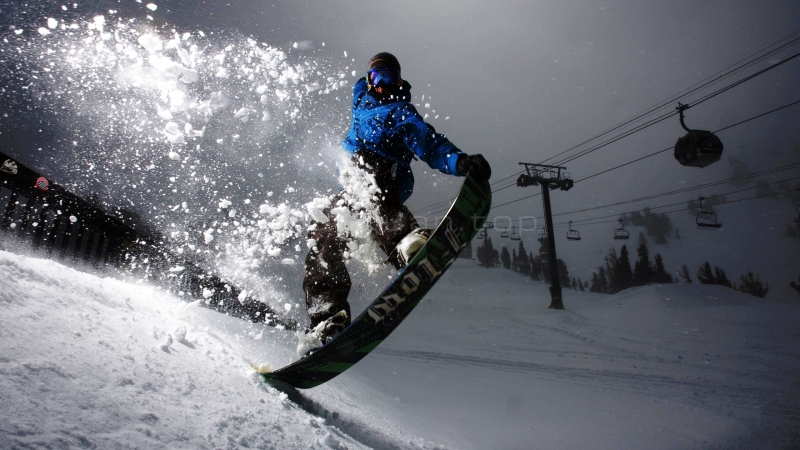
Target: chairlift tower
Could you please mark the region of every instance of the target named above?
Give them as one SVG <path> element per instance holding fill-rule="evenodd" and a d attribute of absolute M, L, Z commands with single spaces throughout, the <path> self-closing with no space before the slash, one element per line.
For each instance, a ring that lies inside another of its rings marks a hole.
<path fill-rule="evenodd" d="M 574 187 L 574 182 L 566 171 L 566 167 L 526 163 L 518 163 L 526 167 L 526 174 L 521 174 L 517 180 L 517 186 L 523 187 L 541 185 L 543 203 L 545 215 L 548 250 L 548 261 L 550 277 L 550 283 L 551 303 L 548 308 L 557 309 L 565 309 L 563 304 L 562 291 L 558 270 L 549 191 L 557 188 L 566 191 Z"/>

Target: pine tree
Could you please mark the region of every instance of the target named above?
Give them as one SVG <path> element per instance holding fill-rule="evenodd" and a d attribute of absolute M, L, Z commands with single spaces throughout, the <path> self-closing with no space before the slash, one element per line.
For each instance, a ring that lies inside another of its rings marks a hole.
<path fill-rule="evenodd" d="M 601 293 L 609 293 L 607 274 L 605 268 L 602 266 L 600 266 L 597 272 L 593 272 L 591 283 L 589 290 L 590 292 Z"/>
<path fill-rule="evenodd" d="M 534 256 L 531 252 L 530 257 L 530 277 L 536 280 L 540 280 L 542 275 L 542 259 L 538 256 Z"/>
<path fill-rule="evenodd" d="M 717 266 L 716 265 L 714 269 L 715 277 L 715 284 L 721 285 L 729 287 L 733 287 L 731 282 L 728 278 L 724 270 Z"/>
<path fill-rule="evenodd" d="M 517 271 L 519 271 L 518 258 L 515 249 L 512 249 L 512 270 Z"/>
<path fill-rule="evenodd" d="M 626 245 L 623 245 L 621 249 L 618 265 L 616 272 L 618 277 L 618 288 L 617 292 L 633 286 L 633 273 L 631 267 L 628 251 Z"/>
<path fill-rule="evenodd" d="M 633 274 L 630 263 L 627 247 L 623 245 L 618 256 L 614 248 L 610 249 L 605 258 L 605 266 L 608 278 L 608 292 L 613 294 L 633 286 Z"/>
<path fill-rule="evenodd" d="M 525 248 L 522 240 L 520 240 L 517 253 L 518 257 L 518 264 L 520 268 L 520 272 L 529 276 L 530 272 L 530 263 L 527 252 Z"/>
<path fill-rule="evenodd" d="M 570 288 L 574 290 L 577 290 L 577 282 L 575 277 L 573 277 L 570 284 Z"/>
<path fill-rule="evenodd" d="M 704 264 L 699 267 L 697 274 L 698 281 L 702 284 L 716 284 L 716 280 L 712 268 L 707 260 Z"/>
<path fill-rule="evenodd" d="M 570 287 L 570 278 L 569 273 L 567 267 L 565 263 L 562 259 L 558 258 L 556 262 L 557 262 L 557 267 L 559 278 L 560 285 Z"/>
<path fill-rule="evenodd" d="M 501 254 L 500 258 L 505 269 L 510 269 L 511 267 L 511 256 L 508 250 L 505 246 L 503 246 L 501 252 Z"/>
<path fill-rule="evenodd" d="M 690 275 L 688 267 L 684 264 L 682 267 L 681 272 L 679 272 L 679 276 L 680 276 L 684 279 L 686 283 L 691 284 L 692 282 L 691 275 Z"/>
<path fill-rule="evenodd" d="M 495 251 L 491 242 L 491 238 L 487 236 L 484 240 L 482 244 L 478 246 L 477 251 L 477 256 L 479 263 L 483 266 L 487 268 L 492 267 L 494 261 L 494 257 Z"/>
<path fill-rule="evenodd" d="M 655 262 L 654 275 L 654 281 L 657 283 L 674 283 L 673 278 L 666 270 L 661 256 L 658 252 L 654 258 Z M 686 270 L 688 277 L 688 267 Z"/>
<path fill-rule="evenodd" d="M 646 243 L 641 243 L 636 251 L 639 258 L 634 265 L 633 278 L 633 286 L 642 286 L 654 281 L 653 279 L 654 271 L 651 263 L 649 259 L 649 253 Z M 640 241 L 643 236 L 643 234 L 640 234 Z"/>
<path fill-rule="evenodd" d="M 585 292 L 584 283 L 581 281 L 580 277 L 577 277 L 577 286 L 579 291 L 581 292 Z"/>
<path fill-rule="evenodd" d="M 769 291 L 769 287 L 767 283 L 762 281 L 759 275 L 755 275 L 751 272 L 748 271 L 747 275 L 740 275 L 740 286 L 737 288 L 742 292 L 747 293 L 762 298 L 766 296 Z"/>
<path fill-rule="evenodd" d="M 591 285 L 588 291 L 596 293 L 600 293 L 600 284 L 598 272 L 593 272 L 592 274 Z"/>

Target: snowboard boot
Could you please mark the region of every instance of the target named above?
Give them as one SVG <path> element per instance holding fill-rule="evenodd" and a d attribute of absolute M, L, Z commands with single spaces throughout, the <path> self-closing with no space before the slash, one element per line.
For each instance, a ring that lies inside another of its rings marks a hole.
<path fill-rule="evenodd" d="M 350 324 L 350 318 L 347 311 L 342 310 L 331 317 L 321 322 L 312 329 L 307 329 L 306 332 L 298 335 L 299 340 L 297 350 L 298 355 L 307 356 L 313 353 L 334 338 Z"/>
<path fill-rule="evenodd" d="M 350 321 L 349 315 L 346 311 L 342 310 L 316 326 L 313 331 L 315 337 L 323 343 L 326 343 L 335 337 L 349 325 Z"/>
<path fill-rule="evenodd" d="M 417 228 L 404 237 L 396 247 L 396 257 L 401 265 L 401 267 L 405 267 L 408 263 L 426 243 L 432 234 L 434 230 L 430 228 Z"/>

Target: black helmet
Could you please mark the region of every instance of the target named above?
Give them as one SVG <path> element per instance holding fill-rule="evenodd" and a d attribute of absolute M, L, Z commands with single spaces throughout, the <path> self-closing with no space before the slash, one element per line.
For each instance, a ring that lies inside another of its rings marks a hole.
<path fill-rule="evenodd" d="M 398 78 L 401 74 L 401 69 L 400 64 L 396 57 L 390 53 L 386 52 L 381 52 L 372 57 L 369 62 L 368 66 L 368 70 L 379 69 L 389 69 L 393 70 L 397 72 Z"/>

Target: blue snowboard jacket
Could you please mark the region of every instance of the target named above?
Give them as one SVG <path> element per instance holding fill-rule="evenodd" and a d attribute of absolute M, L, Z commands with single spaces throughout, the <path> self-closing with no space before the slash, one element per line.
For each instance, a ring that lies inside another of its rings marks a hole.
<path fill-rule="evenodd" d="M 456 169 L 457 158 L 462 152 L 451 143 L 444 135 L 437 133 L 431 125 L 426 123 L 411 103 L 410 84 L 405 82 L 398 101 L 382 103 L 368 93 L 368 88 L 365 78 L 360 78 L 353 87 L 353 100 L 351 126 L 342 144 L 345 150 L 352 154 L 363 149 L 378 153 L 396 164 L 396 181 L 400 194 L 400 202 L 403 203 L 412 195 L 414 179 L 410 166 L 412 158 L 419 158 L 431 167 L 446 174 L 460 175 Z"/>

